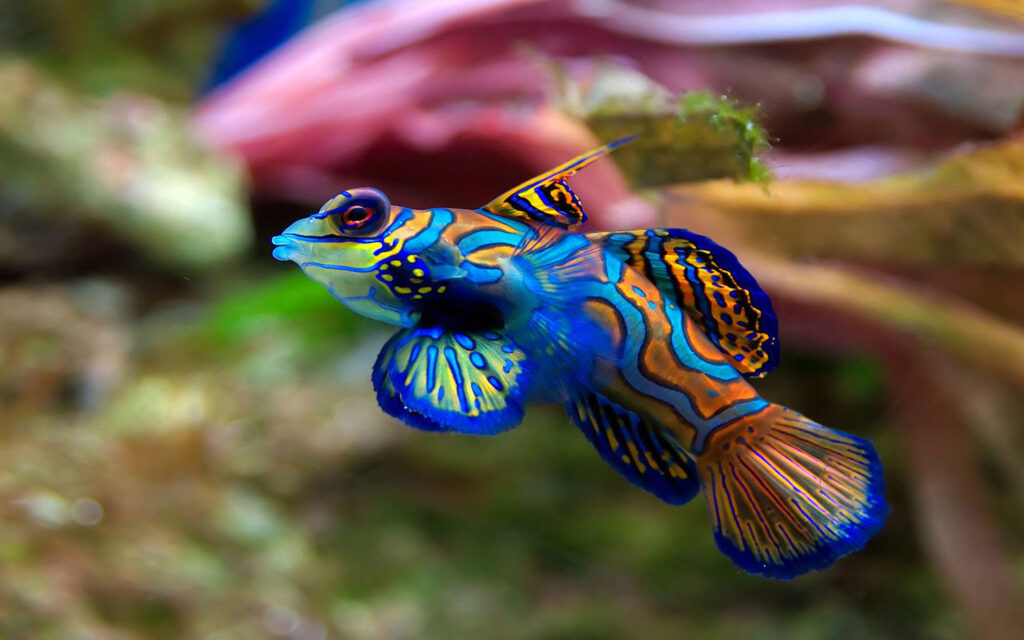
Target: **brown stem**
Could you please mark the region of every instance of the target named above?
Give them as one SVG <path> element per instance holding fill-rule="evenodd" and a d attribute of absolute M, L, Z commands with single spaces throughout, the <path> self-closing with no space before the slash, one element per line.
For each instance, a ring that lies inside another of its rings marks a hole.
<path fill-rule="evenodd" d="M 933 292 L 927 292 L 897 278 L 881 273 L 862 272 L 850 267 L 835 265 L 801 265 L 758 256 L 745 256 L 744 261 L 768 291 L 805 304 L 826 306 L 869 321 L 888 331 L 902 333 L 920 340 L 925 345 L 937 347 L 980 369 L 994 372 L 1019 386 L 1024 386 L 1024 332 L 1018 327 L 957 298 Z"/>

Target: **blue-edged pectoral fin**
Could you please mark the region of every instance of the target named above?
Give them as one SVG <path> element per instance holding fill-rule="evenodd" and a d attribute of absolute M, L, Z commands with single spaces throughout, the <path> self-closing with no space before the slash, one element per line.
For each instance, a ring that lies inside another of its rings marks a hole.
<path fill-rule="evenodd" d="M 374 367 L 373 381 L 381 409 L 415 428 L 437 431 L 453 431 L 477 435 L 492 435 L 516 426 L 522 419 L 532 378 L 531 364 L 523 350 L 506 336 L 496 332 L 459 332 L 437 327 L 415 327 L 400 331 L 385 344 Z"/>

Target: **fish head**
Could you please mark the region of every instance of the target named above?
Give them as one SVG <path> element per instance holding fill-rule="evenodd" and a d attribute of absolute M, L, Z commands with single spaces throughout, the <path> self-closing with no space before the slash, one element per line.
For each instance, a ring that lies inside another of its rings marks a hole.
<path fill-rule="evenodd" d="M 391 205 L 385 194 L 374 188 L 357 188 L 341 192 L 326 202 L 317 213 L 297 221 L 271 240 L 274 245 L 273 256 L 278 260 L 295 262 L 308 277 L 326 287 L 332 295 L 352 310 L 364 316 L 399 326 L 410 326 L 416 322 L 415 306 L 402 295 L 403 287 L 396 291 L 393 274 L 397 269 L 396 262 L 414 274 L 416 257 L 406 256 L 402 250 L 405 239 L 417 224 L 411 210 Z"/>

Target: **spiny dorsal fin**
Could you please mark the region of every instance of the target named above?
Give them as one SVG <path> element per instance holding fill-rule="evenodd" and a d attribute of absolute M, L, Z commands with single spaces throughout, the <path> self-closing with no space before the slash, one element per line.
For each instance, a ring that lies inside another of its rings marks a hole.
<path fill-rule="evenodd" d="M 545 173 L 521 184 L 506 192 L 483 207 L 482 210 L 512 218 L 523 218 L 534 221 L 566 228 L 571 228 L 585 221 L 586 215 L 579 199 L 567 184 L 565 180 L 587 165 L 602 157 L 617 147 L 632 140 L 636 136 L 630 136 L 615 141 L 577 157 Z"/>

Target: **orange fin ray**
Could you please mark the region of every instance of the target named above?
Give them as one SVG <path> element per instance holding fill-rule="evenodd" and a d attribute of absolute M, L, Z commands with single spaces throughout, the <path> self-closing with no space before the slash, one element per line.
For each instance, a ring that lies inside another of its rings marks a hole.
<path fill-rule="evenodd" d="M 784 407 L 772 405 L 711 434 L 696 461 L 713 521 L 715 537 L 720 549 L 746 571 L 784 580 L 811 570 L 828 567 L 843 555 L 861 549 L 881 527 L 887 514 L 880 462 L 871 444 L 861 438 L 823 427 Z"/>

